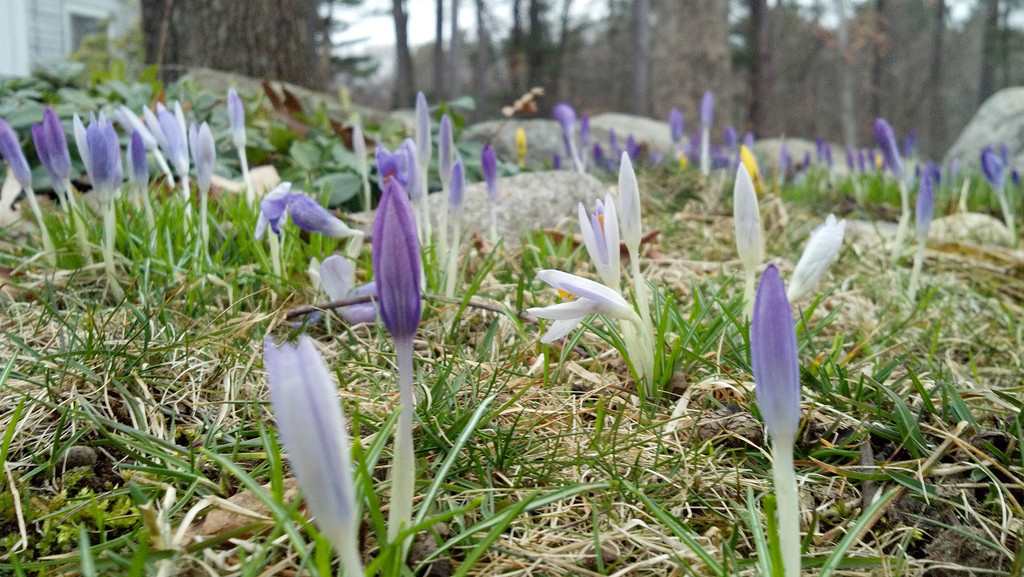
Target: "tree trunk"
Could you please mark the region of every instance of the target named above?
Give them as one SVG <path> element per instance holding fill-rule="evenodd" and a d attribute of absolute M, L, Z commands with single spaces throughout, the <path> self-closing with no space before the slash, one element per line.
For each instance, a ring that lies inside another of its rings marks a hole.
<path fill-rule="evenodd" d="M 392 0 L 393 15 L 396 37 L 396 57 L 397 65 L 394 89 L 394 107 L 410 107 L 414 101 L 414 89 L 415 83 L 412 59 L 408 43 L 408 14 L 404 6 L 405 0 Z"/>
<path fill-rule="evenodd" d="M 631 65 L 631 91 L 629 109 L 632 113 L 639 115 L 649 115 L 651 98 L 650 92 L 649 79 L 651 32 L 650 21 L 650 0 L 633 0 L 632 6 Z"/>
<path fill-rule="evenodd" d="M 206 0 L 141 0 L 144 46 L 147 61 L 157 65 L 161 78 L 167 81 L 184 73 L 190 68 L 199 66 L 289 82 L 312 88 L 325 88 L 328 80 L 317 54 L 317 37 L 326 33 L 322 21 L 317 15 L 317 0 L 267 0 L 260 2 L 210 2 Z"/>
<path fill-rule="evenodd" d="M 930 155 L 937 156 L 945 150 L 945 124 L 946 118 L 943 94 L 943 77 L 944 65 L 943 61 L 946 5 L 946 0 L 937 0 L 936 5 L 936 17 L 930 68 L 930 100 L 929 123 L 928 151 Z"/>
<path fill-rule="evenodd" d="M 751 20 L 751 27 L 749 41 L 752 46 L 752 52 L 749 85 L 748 118 L 749 129 L 759 136 L 766 136 L 769 131 L 768 116 L 773 99 L 773 33 L 771 19 L 771 12 L 766 0 L 750 0 L 749 5 Z"/>
<path fill-rule="evenodd" d="M 525 91 L 523 80 L 524 54 L 523 52 L 524 36 L 521 13 L 521 0 L 513 0 L 512 5 L 512 11 L 513 21 L 510 36 L 509 67 L 509 76 L 510 86 L 516 97 Z"/>
<path fill-rule="evenodd" d="M 448 60 L 448 80 L 447 95 L 449 99 L 454 99 L 459 96 L 461 89 L 461 70 L 462 66 L 461 57 L 461 50 L 459 28 L 459 18 L 460 0 L 451 0 L 450 32 L 450 36 Z"/>
<path fill-rule="evenodd" d="M 886 43 L 888 32 L 888 27 L 885 20 L 885 8 L 886 0 L 875 0 L 875 17 L 877 29 L 874 49 L 874 55 L 871 72 L 870 101 L 870 114 L 873 119 L 882 117 L 882 111 L 881 106 L 883 91 L 882 87 L 887 47 Z"/>
<path fill-rule="evenodd" d="M 443 0 L 435 0 L 435 35 L 433 57 L 433 90 L 436 98 L 442 98 L 445 93 L 444 71 L 445 65 L 445 56 L 443 36 L 444 18 L 444 7 Z"/>
<path fill-rule="evenodd" d="M 985 11 L 982 46 L 980 69 L 980 76 L 978 100 L 978 106 L 994 93 L 995 70 L 998 56 L 999 14 L 999 0 L 985 0 Z"/>
<path fill-rule="evenodd" d="M 838 46 L 840 54 L 838 71 L 840 82 L 840 113 L 842 126 L 843 142 L 846 147 L 854 148 L 856 144 L 857 125 L 854 104 L 854 71 L 852 61 L 852 56 L 849 52 L 849 23 L 846 0 L 837 0 L 836 7 L 839 18 L 837 33 Z"/>
<path fill-rule="evenodd" d="M 529 0 L 528 11 L 529 30 L 524 48 L 526 69 L 527 86 L 544 86 L 546 78 L 543 71 L 543 67 L 548 58 L 547 49 L 548 41 L 544 21 L 544 17 L 547 10 L 544 0 Z"/>
<path fill-rule="evenodd" d="M 489 40 L 485 22 L 485 0 L 475 0 L 477 37 L 476 48 L 473 70 L 473 94 L 475 105 L 474 119 L 480 120 L 487 117 L 486 97 L 487 91 L 487 60 L 489 45 Z"/>

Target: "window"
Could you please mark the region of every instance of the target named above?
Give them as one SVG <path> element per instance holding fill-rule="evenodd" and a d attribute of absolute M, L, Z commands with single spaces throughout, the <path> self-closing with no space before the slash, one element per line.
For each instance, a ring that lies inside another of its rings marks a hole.
<path fill-rule="evenodd" d="M 70 16 L 71 32 L 71 51 L 73 52 L 79 49 L 84 39 L 90 35 L 102 32 L 101 19 L 90 16 L 72 13 Z"/>

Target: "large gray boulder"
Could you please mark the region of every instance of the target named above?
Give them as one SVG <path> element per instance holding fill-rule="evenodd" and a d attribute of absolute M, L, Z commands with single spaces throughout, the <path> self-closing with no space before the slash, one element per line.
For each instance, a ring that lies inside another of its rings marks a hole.
<path fill-rule="evenodd" d="M 1002 144 L 1007 145 L 1011 166 L 1018 168 L 1024 166 L 1024 87 L 1011 87 L 999 91 L 984 102 L 958 137 L 945 157 L 947 163 L 956 157 L 962 165 L 980 166 L 980 152 L 986 146 L 998 147 Z"/>
<path fill-rule="evenodd" d="M 763 179 L 772 179 L 777 175 L 779 168 L 779 162 L 782 146 L 784 142 L 787 151 L 791 158 L 794 165 L 802 163 L 805 157 L 809 153 L 813 161 L 816 151 L 816 143 L 811 140 L 793 137 L 773 138 L 759 139 L 755 143 L 752 151 L 757 159 L 760 171 Z M 840 157 L 836 156 L 837 149 L 833 147 L 833 163 L 845 164 Z"/>
<path fill-rule="evenodd" d="M 558 228 L 574 223 L 564 231 L 574 234 L 579 231 L 575 224 L 578 212 L 577 206 L 580 202 L 592 209 L 595 199 L 603 199 L 609 190 L 593 176 L 568 170 L 524 173 L 498 179 L 498 196 L 497 231 L 507 248 L 520 245 L 520 236 L 525 232 Z M 464 208 L 461 222 L 464 238 L 475 232 L 489 239 L 491 206 L 484 182 L 468 184 L 464 191 Z M 439 214 L 448 210 L 449 199 L 441 193 L 429 194 L 431 220 L 436 234 Z M 350 216 L 347 220 L 368 233 L 372 231 L 373 214 L 364 212 Z"/>
<path fill-rule="evenodd" d="M 668 123 L 645 117 L 627 114 L 613 113 L 604 113 L 595 115 L 590 118 L 591 136 L 591 142 L 600 142 L 607 149 L 610 131 L 614 129 L 619 147 L 624 147 L 627 137 L 632 135 L 637 142 L 645 144 L 649 151 L 665 156 L 672 155 L 674 150 Z"/>
<path fill-rule="evenodd" d="M 476 142 L 482 145 L 490 144 L 494 147 L 498 157 L 507 160 L 517 159 L 517 152 L 515 140 L 517 129 L 522 128 L 527 138 L 527 153 L 526 162 L 528 167 L 534 169 L 551 168 L 553 155 L 557 153 L 566 161 L 561 129 L 557 121 L 550 119 L 510 119 L 506 120 L 494 120 L 477 123 L 463 131 L 461 139 Z M 563 166 L 570 166 L 572 162 L 566 162 Z"/>

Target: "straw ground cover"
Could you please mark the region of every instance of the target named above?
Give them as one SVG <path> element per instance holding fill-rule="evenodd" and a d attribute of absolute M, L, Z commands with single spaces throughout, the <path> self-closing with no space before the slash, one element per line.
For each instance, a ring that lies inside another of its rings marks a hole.
<path fill-rule="evenodd" d="M 340 383 L 339 395 L 353 424 L 363 509 L 362 547 L 370 573 L 403 574 L 395 549 L 383 544 L 397 376 L 391 342 L 378 326 L 349 326 L 331 314 L 297 325 L 288 310 L 321 300 L 305 278 L 310 257 L 323 258 L 339 247 L 337 241 L 284 229 L 285 277 L 273 277 L 264 247 L 251 239 L 256 213 L 240 199 L 221 196 L 212 201 L 215 230 L 211 261 L 193 259 L 180 205 L 167 201 L 155 237 L 175 244 L 152 252 L 144 220 L 127 199 L 119 201 L 118 268 L 127 297 L 115 303 L 107 293 L 98 267 L 52 273 L 38 261 L 34 239 L 10 229 L 0 249 L 4 278 L 0 324 L 0 459 L 4 464 L 0 511 L 0 574 L 332 574 L 332 556 L 302 507 L 276 439 L 260 352 L 264 335 L 284 339 L 304 330 L 314 337 Z M 614 327 L 596 319 L 555 345 L 540 345 L 540 327 L 521 310 L 554 302 L 554 292 L 533 278 L 538 269 L 553 268 L 593 276 L 585 251 L 569 237 L 535 232 L 515 251 L 476 244 L 465 257 L 459 301 L 428 298 L 416 348 L 417 528 L 408 566 L 419 575 L 764 575 L 775 555 L 770 462 L 754 399 L 731 216 L 714 179 L 706 188 L 693 172 L 661 168 L 641 173 L 645 229 L 659 231 L 643 262 L 652 291 L 662 398 L 640 402 Z M 876 238 L 850 237 L 818 300 L 796 303 L 805 412 L 796 454 L 803 510 L 804 565 L 820 574 L 930 575 L 1015 575 L 1021 572 L 1024 435 L 1021 431 L 1022 278 L 1019 258 L 1010 253 L 946 245 L 931 251 L 918 304 L 902 297 L 910 266 L 891 267 Z M 807 184 L 781 190 L 787 201 L 766 207 L 767 253 L 787 277 L 811 228 L 822 220 Z M 424 259 L 430 293 L 442 284 L 431 249 Z M 66 233 L 55 240 L 66 265 L 75 257 L 74 240 Z M 368 276 L 369 250 L 364 249 L 358 274 Z"/>

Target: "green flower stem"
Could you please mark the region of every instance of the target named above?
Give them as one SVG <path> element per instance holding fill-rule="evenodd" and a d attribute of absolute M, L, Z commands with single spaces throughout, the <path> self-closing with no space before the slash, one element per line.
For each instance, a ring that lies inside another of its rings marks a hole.
<path fill-rule="evenodd" d="M 92 252 L 92 248 L 88 241 L 87 230 L 85 226 L 80 208 L 75 197 L 75 192 L 71 184 L 70 179 L 66 179 L 63 184 L 65 195 L 61 195 L 62 199 L 66 194 L 67 208 L 67 212 L 71 217 L 73 227 L 77 243 L 85 264 L 89 265 L 93 264 Z"/>
<path fill-rule="evenodd" d="M 744 318 L 748 319 L 752 318 L 756 286 L 756 270 L 752 268 L 744 268 Z"/>
<path fill-rule="evenodd" d="M 408 527 L 411 521 L 415 481 L 415 462 L 412 433 L 413 415 L 415 408 L 413 385 L 413 338 L 395 339 L 395 349 L 399 373 L 399 393 L 400 411 L 395 432 L 392 467 L 392 484 L 388 523 L 388 539 L 393 543 L 401 530 Z"/>
<path fill-rule="evenodd" d="M 453 236 L 451 240 L 451 245 L 448 251 L 446 272 L 445 279 L 445 296 L 451 298 L 455 296 L 456 282 L 458 274 L 458 264 L 460 252 L 459 242 L 461 235 L 461 222 L 460 215 L 452 215 L 455 216 L 453 224 Z"/>
<path fill-rule="evenodd" d="M 799 506 L 798 489 L 793 458 L 793 441 L 779 442 L 773 439 L 772 449 L 773 457 L 773 475 L 777 504 L 779 539 L 785 577 L 799 577 L 801 569 L 801 543 L 799 527 Z"/>
<path fill-rule="evenodd" d="M 421 232 L 421 244 L 429 243 L 432 235 L 432 225 L 430 219 L 430 211 L 428 193 L 429 195 L 428 174 L 427 167 L 421 167 L 420 181 L 422 193 L 419 204 L 421 204 L 422 216 L 420 228 Z"/>
<path fill-rule="evenodd" d="M 917 247 L 915 254 L 912 272 L 908 288 L 908 297 L 911 302 L 915 302 L 921 273 L 925 256 L 926 239 L 919 236 Z"/>
<path fill-rule="evenodd" d="M 50 267 L 56 267 L 56 250 L 45 223 L 33 189 L 29 187 L 23 189 L 27 200 L 40 230 L 43 245 L 45 252 L 44 258 Z"/>
<path fill-rule="evenodd" d="M 909 191 L 905 182 L 901 180 L 899 183 L 899 187 L 901 199 L 901 213 L 892 252 L 892 258 L 894 263 L 898 262 L 901 256 L 903 244 L 909 229 L 911 214 Z"/>
<path fill-rule="evenodd" d="M 112 200 L 104 202 L 102 207 L 104 231 L 104 241 L 102 246 L 104 259 L 104 266 L 108 279 L 108 286 L 115 299 L 119 301 L 124 298 L 124 293 L 117 281 L 114 260 L 114 242 L 116 234 L 116 227 L 114 205 Z"/>
<path fill-rule="evenodd" d="M 255 197 L 255 190 L 252 181 L 249 169 L 246 153 L 244 148 L 238 150 L 239 160 L 246 189 L 245 199 L 249 207 L 254 206 L 256 202 Z"/>

